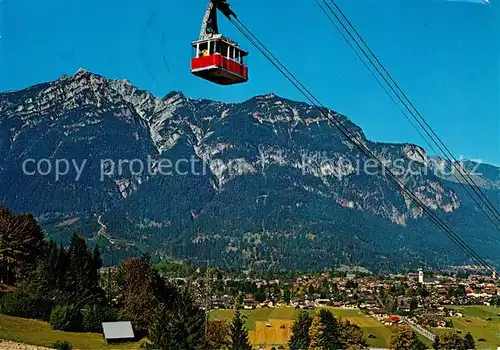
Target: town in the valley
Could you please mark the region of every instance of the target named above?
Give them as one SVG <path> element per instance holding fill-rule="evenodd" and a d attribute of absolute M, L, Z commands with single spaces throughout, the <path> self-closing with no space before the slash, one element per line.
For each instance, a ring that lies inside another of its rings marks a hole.
<path fill-rule="evenodd" d="M 420 337 L 434 343 L 437 335 L 450 331 L 460 334 L 476 327 L 476 322 L 481 322 L 480 327 L 500 328 L 500 284 L 496 273 L 490 274 L 474 272 L 469 267 L 459 273 L 449 271 L 440 273 L 418 269 L 407 273 L 378 275 L 355 269 L 342 272 L 326 270 L 320 273 L 300 274 L 263 279 L 254 274 L 248 277 L 234 277 L 217 269 L 200 269 L 189 272 L 189 276 L 168 278 L 180 284 L 189 284 L 199 301 L 215 318 L 240 305 L 250 318 L 253 313 L 266 315 L 283 314 L 272 310 L 293 309 L 296 315 L 301 309 L 313 313 L 318 309 L 327 308 L 342 316 L 360 315 L 388 328 L 403 326 L 411 327 Z M 274 327 L 279 326 L 282 332 L 288 325 L 284 322 L 262 321 L 260 332 L 270 331 Z M 476 336 L 477 348 L 490 348 L 492 340 Z M 378 336 L 365 330 L 365 336 L 369 339 Z M 166 277 L 173 271 L 169 270 Z"/>

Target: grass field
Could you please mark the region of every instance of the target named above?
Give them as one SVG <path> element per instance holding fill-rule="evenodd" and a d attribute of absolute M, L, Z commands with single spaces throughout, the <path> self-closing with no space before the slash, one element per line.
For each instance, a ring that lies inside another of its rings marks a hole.
<path fill-rule="evenodd" d="M 463 332 L 462 335 L 469 331 L 476 341 L 476 349 L 497 349 L 500 345 L 500 318 L 498 314 L 500 310 L 499 308 L 484 306 L 460 306 L 458 307 L 453 307 L 459 312 L 463 313 L 464 317 L 454 317 L 450 318 L 454 325 L 454 330 L 459 330 Z M 442 334 L 451 330 L 449 329 L 435 329 L 435 333 Z M 487 340 L 484 342 L 478 342 L 479 337 Z"/>
<path fill-rule="evenodd" d="M 246 325 L 249 331 L 249 338 L 253 345 L 258 345 L 275 346 L 287 343 L 291 336 L 291 327 L 299 312 L 291 307 L 280 307 L 282 308 L 268 309 L 242 310 L 242 314 L 247 315 Z M 358 324 L 363 330 L 368 343 L 372 347 L 387 347 L 392 332 L 391 328 L 385 326 L 381 324 L 373 318 L 362 313 L 358 310 L 343 309 L 337 308 L 328 308 L 333 312 L 335 316 L 347 319 L 354 323 Z M 211 319 L 231 321 L 235 310 L 213 310 L 211 313 Z M 375 340 L 367 338 L 370 333 L 376 336 Z M 311 315 L 316 311 L 310 310 Z M 270 327 L 265 325 L 270 323 Z"/>
<path fill-rule="evenodd" d="M 74 349 L 139 349 L 140 344 L 139 342 L 120 345 L 107 346 L 102 335 L 93 333 L 79 333 L 55 331 L 51 329 L 50 325 L 45 322 L 2 315 L 0 315 L 0 339 L 3 339 L 28 344 L 49 347 L 56 341 L 67 341 L 71 343 Z"/>
<path fill-rule="evenodd" d="M 500 308 L 492 306 L 457 306 L 452 308 L 462 313 L 466 317 L 475 317 L 486 320 L 488 318 L 490 318 L 494 321 L 500 321 L 500 316 L 498 316 L 500 313 Z"/>
<path fill-rule="evenodd" d="M 248 310 L 241 310 L 242 315 L 246 316 L 246 321 L 245 325 L 248 330 L 256 330 L 256 322 L 261 321 L 268 321 L 270 318 L 270 314 L 275 310 L 267 308 L 260 308 L 262 309 Z M 231 322 L 234 314 L 234 310 L 229 309 L 229 310 L 223 309 L 225 310 L 212 310 L 210 313 L 210 318 L 214 320 L 223 320 Z"/>

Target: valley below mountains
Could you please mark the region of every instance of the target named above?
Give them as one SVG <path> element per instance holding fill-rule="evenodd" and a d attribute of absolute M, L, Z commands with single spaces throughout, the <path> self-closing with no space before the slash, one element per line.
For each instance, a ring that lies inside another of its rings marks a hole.
<path fill-rule="evenodd" d="M 469 265 L 471 261 L 395 186 L 314 107 L 271 94 L 255 97 L 240 103 L 230 103 L 190 98 L 179 92 L 172 92 L 160 99 L 126 81 L 109 79 L 80 69 L 76 74 L 16 91 L 0 93 L 0 204 L 18 212 L 32 212 L 51 239 L 65 244 L 74 232 L 82 233 L 91 244 L 99 244 L 106 264 L 115 264 L 125 258 L 148 252 L 156 259 L 177 259 L 191 263 L 247 270 L 320 269 L 341 264 L 361 265 L 374 272 L 391 272 L 406 269 Z M 448 161 L 428 155 L 419 145 L 383 143 L 369 140 L 360 128 L 343 115 L 329 111 L 393 170 L 417 196 L 493 266 L 500 267 L 500 241 L 498 233 L 450 172 L 452 166 Z M 475 171 L 474 179 L 496 208 L 500 207 L 500 168 L 470 161 L 463 164 L 470 172 Z"/>

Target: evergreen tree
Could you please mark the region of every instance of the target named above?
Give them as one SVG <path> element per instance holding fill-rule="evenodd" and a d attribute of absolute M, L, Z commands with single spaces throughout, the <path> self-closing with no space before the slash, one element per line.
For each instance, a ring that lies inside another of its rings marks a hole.
<path fill-rule="evenodd" d="M 343 348 L 339 324 L 332 312 L 326 309 L 321 309 L 318 313 L 319 318 L 321 323 L 325 325 L 325 329 L 324 342 L 328 345 L 327 349 L 341 349 Z"/>
<path fill-rule="evenodd" d="M 230 350 L 251 350 L 252 348 L 249 342 L 248 337 L 248 332 L 244 324 L 244 319 L 242 316 L 239 308 L 237 308 L 230 326 L 230 333 L 231 343 Z"/>
<path fill-rule="evenodd" d="M 439 335 L 436 335 L 433 343 L 433 349 L 438 350 L 439 350 L 441 345 L 440 344 L 440 339 Z"/>
<path fill-rule="evenodd" d="M 389 311 L 393 314 L 398 310 L 398 303 L 397 299 L 391 299 L 388 306 Z"/>
<path fill-rule="evenodd" d="M 58 247 L 57 244 L 51 241 L 44 245 L 35 265 L 31 271 L 25 270 L 18 283 L 21 289 L 34 300 L 40 301 L 44 300 L 61 304 L 66 304 L 74 302 L 68 298 L 65 290 L 66 284 L 66 274 L 67 264 L 61 264 L 61 253 L 66 257 L 66 252 Z"/>
<path fill-rule="evenodd" d="M 205 336 L 205 325 L 206 313 L 197 306 L 193 296 L 186 287 L 177 294 L 177 301 L 173 303 L 172 311 L 176 317 L 174 318 L 181 320 L 180 328 L 182 328 L 184 332 L 186 349 L 201 349 Z"/>
<path fill-rule="evenodd" d="M 301 311 L 298 316 L 297 320 L 294 323 L 292 327 L 292 335 L 289 344 L 290 350 L 308 350 L 310 342 L 309 334 L 309 330 L 311 326 L 312 319 L 308 313 L 304 311 Z"/>
<path fill-rule="evenodd" d="M 464 337 L 464 348 L 468 350 L 477 348 L 475 346 L 475 342 L 470 332 L 467 332 L 465 336 Z"/>
<path fill-rule="evenodd" d="M 71 238 L 68 250 L 68 258 L 69 262 L 67 278 L 66 290 L 69 294 L 69 298 L 76 298 L 78 303 L 82 306 L 92 301 L 93 302 L 102 298 L 102 291 L 99 286 L 99 276 L 95 266 L 96 265 L 84 238 L 74 234 Z"/>
<path fill-rule="evenodd" d="M 95 245 L 92 256 L 93 261 L 94 269 L 98 270 L 103 267 L 103 264 L 99 247 L 98 245 Z"/>
<path fill-rule="evenodd" d="M 416 297 L 414 295 L 411 299 L 410 304 L 410 311 L 413 311 L 417 309 L 418 305 L 418 301 Z"/>
<path fill-rule="evenodd" d="M 58 272 L 56 268 L 59 257 L 59 250 L 57 244 L 51 241 L 45 247 L 39 259 L 38 263 L 34 272 L 26 274 L 23 282 L 25 290 L 30 294 L 36 297 L 46 297 L 50 298 L 55 296 L 57 293 Z"/>
<path fill-rule="evenodd" d="M 91 257 L 92 262 L 92 266 L 90 270 L 90 280 L 93 281 L 91 288 L 93 288 L 92 293 L 94 297 L 94 302 L 102 301 L 104 298 L 104 292 L 100 286 L 100 270 L 103 266 L 99 247 L 96 245 L 93 250 Z"/>
<path fill-rule="evenodd" d="M 332 293 L 334 297 L 338 297 L 340 293 L 339 289 L 337 284 L 335 284 L 337 283 L 333 284 L 332 291 Z"/>
<path fill-rule="evenodd" d="M 86 306 L 83 310 L 82 314 L 83 316 L 82 322 L 84 330 L 87 332 L 102 333 L 102 322 L 111 322 L 116 321 L 116 310 L 106 305 L 91 304 Z"/>
<path fill-rule="evenodd" d="M 291 297 L 291 292 L 290 287 L 291 286 L 287 285 L 283 288 L 283 301 L 288 305 L 290 303 Z"/>
<path fill-rule="evenodd" d="M 149 337 L 152 343 L 151 349 L 159 350 L 170 350 L 201 349 L 205 349 L 205 327 L 204 329 L 205 316 L 204 312 L 196 306 L 191 296 L 184 291 L 178 295 L 178 302 L 172 305 L 159 304 L 159 305 L 152 320 L 152 324 L 149 330 Z"/>
<path fill-rule="evenodd" d="M 253 281 L 250 285 L 250 293 L 252 294 L 256 294 L 258 289 L 256 283 L 254 282 Z"/>
<path fill-rule="evenodd" d="M 54 267 L 55 273 L 57 277 L 55 287 L 59 291 L 65 291 L 67 284 L 67 279 L 69 264 L 69 257 L 67 251 L 61 243 L 58 248 L 56 265 Z"/>
<path fill-rule="evenodd" d="M 309 297 L 311 297 L 314 293 L 315 295 L 316 291 L 314 287 L 314 285 L 310 284 L 308 287 L 308 292 L 307 292 Z"/>
<path fill-rule="evenodd" d="M 160 304 L 157 309 L 152 318 L 152 323 L 149 332 L 149 338 L 152 343 L 147 345 L 147 348 L 153 350 L 185 350 L 185 341 L 183 335 L 183 328 L 178 326 L 181 324 L 182 320 L 176 319 L 174 315 L 164 304 Z"/>

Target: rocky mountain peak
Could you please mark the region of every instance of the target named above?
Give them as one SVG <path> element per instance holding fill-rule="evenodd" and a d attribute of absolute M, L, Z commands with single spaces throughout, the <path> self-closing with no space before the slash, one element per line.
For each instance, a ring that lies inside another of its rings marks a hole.
<path fill-rule="evenodd" d="M 164 99 L 165 101 L 175 99 L 173 100 L 182 99 L 186 100 L 187 98 L 182 91 L 171 91 L 163 97 L 163 101 Z"/>
<path fill-rule="evenodd" d="M 89 72 L 86 68 L 82 67 L 80 67 L 75 73 L 75 75 L 78 75 L 89 74 Z"/>
<path fill-rule="evenodd" d="M 293 266 L 311 256 L 318 256 L 310 265 L 338 263 L 337 259 L 368 259 L 386 265 L 395 258 L 404 261 L 432 252 L 437 260 L 436 247 L 443 244 L 439 238 L 422 247 L 420 237 L 406 228 L 415 227 L 432 239 L 436 233 L 413 203 L 380 172 L 366 166 L 369 160 L 338 131 L 330 120 L 334 119 L 342 124 L 385 162 L 403 167 L 401 178 L 429 208 L 463 226 L 466 234 L 482 235 L 479 241 L 488 249 L 498 248 L 498 240 L 489 234 L 476 207 L 466 207 L 465 197 L 456 183 L 427 171 L 430 158 L 419 145 L 371 142 L 362 130 L 345 116 L 330 109 L 328 119 L 315 106 L 270 94 L 261 95 L 239 103 L 227 103 L 202 99 L 191 99 L 176 90 L 160 98 L 124 80 L 115 80 L 81 69 L 73 75 L 18 91 L 0 94 L 0 203 L 17 211 L 32 212 L 42 218 L 79 218 L 90 237 L 109 240 L 112 246 L 118 241 L 126 243 L 127 249 L 135 245 L 184 257 L 192 257 L 195 250 L 208 260 L 222 259 L 240 264 L 263 262 L 267 264 Z M 99 176 L 101 159 L 147 161 L 149 156 L 156 167 L 162 158 L 171 161 L 193 159 L 204 164 L 205 174 L 155 176 L 130 170 L 108 169 L 105 175 Z M 85 169 L 79 182 L 68 177 L 56 182 L 51 177 L 22 175 L 21 164 L 26 159 L 87 159 L 96 169 Z M 483 172 L 490 176 L 480 184 L 500 183 L 497 168 L 484 167 Z M 101 229 L 107 221 L 112 223 L 104 238 Z M 144 227 L 147 222 L 162 222 L 161 227 Z M 408 254 L 409 247 L 420 253 Z M 451 167 L 443 161 L 442 168 Z M 315 240 L 304 239 L 313 235 Z"/>

